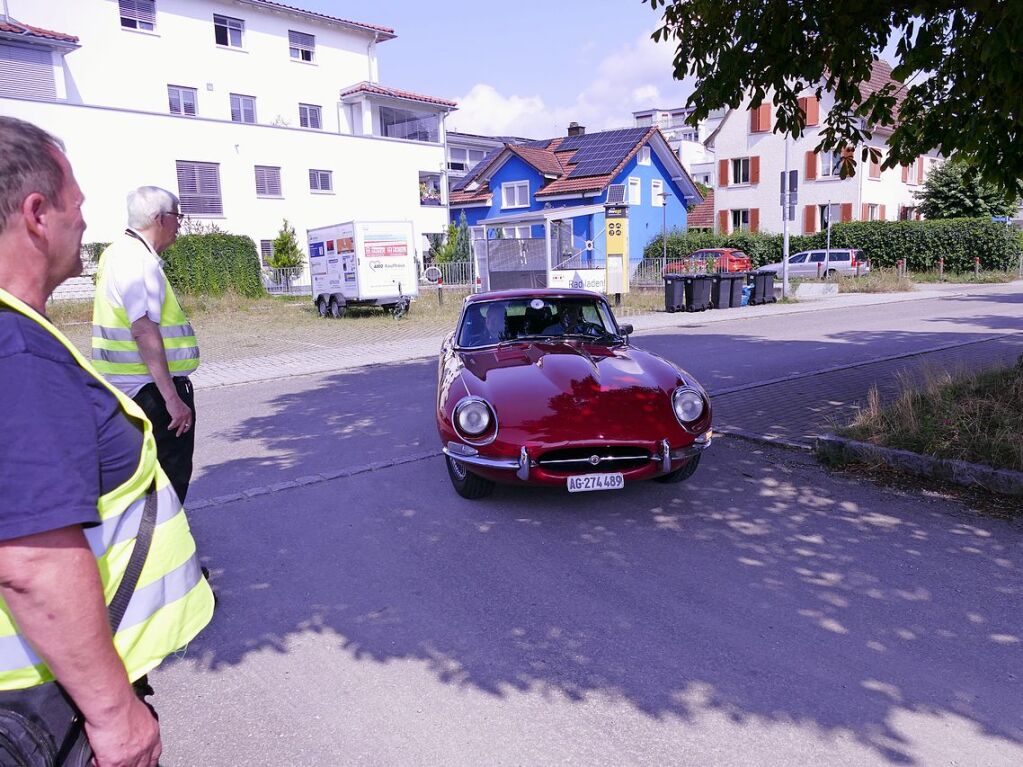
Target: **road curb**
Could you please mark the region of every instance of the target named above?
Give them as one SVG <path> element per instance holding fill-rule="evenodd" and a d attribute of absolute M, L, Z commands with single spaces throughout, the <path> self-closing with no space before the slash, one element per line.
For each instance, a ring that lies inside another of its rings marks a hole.
<path fill-rule="evenodd" d="M 801 442 L 786 438 L 759 434 L 736 427 L 714 427 L 714 432 L 715 436 L 723 435 L 737 438 L 752 442 L 804 452 L 812 452 L 814 448 L 810 442 Z"/>
<path fill-rule="evenodd" d="M 935 479 L 967 487 L 979 487 L 989 491 L 1005 495 L 1023 496 L 1023 472 L 995 468 L 957 460 L 940 459 L 900 449 L 889 448 L 847 439 L 833 435 L 825 435 L 815 438 L 814 449 L 818 457 L 827 462 L 842 463 L 852 461 L 874 464 L 883 464 L 920 477 Z"/>

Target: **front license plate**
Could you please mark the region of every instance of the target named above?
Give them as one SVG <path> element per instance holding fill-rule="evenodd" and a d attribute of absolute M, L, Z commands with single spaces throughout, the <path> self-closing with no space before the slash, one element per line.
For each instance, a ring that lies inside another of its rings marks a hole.
<path fill-rule="evenodd" d="M 622 473 L 599 473 L 573 476 L 567 478 L 567 488 L 569 492 L 582 492 L 604 490 L 615 490 L 624 488 L 624 479 Z"/>

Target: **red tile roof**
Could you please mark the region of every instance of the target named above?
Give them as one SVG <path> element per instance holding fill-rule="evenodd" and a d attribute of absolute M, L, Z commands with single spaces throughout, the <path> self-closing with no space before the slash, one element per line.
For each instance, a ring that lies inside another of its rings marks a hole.
<path fill-rule="evenodd" d="M 76 36 L 36 27 L 18 22 L 12 19 L 4 21 L 0 21 L 0 32 L 5 32 L 15 34 L 23 35 L 27 37 L 35 37 L 54 40 L 71 43 L 77 43 L 78 39 Z"/>
<path fill-rule="evenodd" d="M 714 229 L 714 189 L 708 191 L 705 200 L 694 208 L 688 215 L 687 223 L 689 229 Z"/>
<path fill-rule="evenodd" d="M 881 90 L 884 86 L 891 84 L 895 86 L 893 93 L 895 100 L 895 105 L 893 111 L 893 118 L 897 123 L 899 110 L 906 94 L 906 87 L 902 82 L 892 77 L 892 68 L 887 62 L 876 58 L 873 63 L 869 80 L 859 83 L 860 96 L 864 99 Z"/>
<path fill-rule="evenodd" d="M 358 93 L 368 93 L 443 106 L 452 108 L 457 107 L 457 103 L 453 101 L 382 86 L 381 85 L 364 81 L 355 85 L 342 90 L 340 94 L 341 98 Z"/>
<path fill-rule="evenodd" d="M 479 188 L 474 191 L 463 190 L 453 191 L 449 193 L 449 204 L 453 205 L 473 203 L 483 205 L 483 204 L 490 205 L 492 201 L 492 196 L 488 185 L 484 184 Z"/>
<path fill-rule="evenodd" d="M 594 190 L 598 192 L 603 190 L 636 154 L 639 150 L 655 133 L 661 130 L 653 125 L 636 143 L 631 150 L 611 173 L 599 176 L 570 178 L 568 174 L 572 171 L 572 159 L 574 151 L 571 155 L 567 152 L 557 152 L 556 146 L 551 151 L 555 152 L 559 160 L 565 168 L 565 175 L 551 182 L 536 194 L 537 198 L 562 194 L 589 191 Z"/>
<path fill-rule="evenodd" d="M 394 30 L 391 28 L 360 22 L 344 19 L 288 5 L 272 0 L 251 0 L 257 4 L 293 11 L 308 16 L 317 17 L 326 20 L 340 23 L 374 32 L 383 33 L 388 39 L 396 37 Z"/>
<path fill-rule="evenodd" d="M 545 175 L 555 175 L 559 177 L 565 173 L 565 169 L 554 153 L 546 149 L 527 147 L 509 144 L 508 149 Z"/>

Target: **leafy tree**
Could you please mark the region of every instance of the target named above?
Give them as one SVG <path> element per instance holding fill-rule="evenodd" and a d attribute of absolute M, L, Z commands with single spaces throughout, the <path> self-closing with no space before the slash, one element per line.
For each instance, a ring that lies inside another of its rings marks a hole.
<path fill-rule="evenodd" d="M 923 190 L 915 194 L 924 217 L 928 219 L 968 218 L 996 216 L 1011 216 L 1017 209 L 1018 199 L 1008 198 L 1001 189 L 990 183 L 983 181 L 976 168 L 964 161 L 955 158 L 932 170 L 925 181 Z"/>
<path fill-rule="evenodd" d="M 750 92 L 754 108 L 770 97 L 775 107 L 775 130 L 799 136 L 806 122 L 797 100 L 807 88 L 819 97 L 828 90 L 836 101 L 823 126 L 818 151 L 863 145 L 873 126 L 893 126 L 884 168 L 905 165 L 932 149 L 972 161 L 983 178 L 1017 194 L 1023 189 L 1023 107 L 1019 85 L 1023 78 L 1023 5 L 1017 0 L 933 0 L 833 3 L 792 0 L 646 0 L 654 10 L 663 8 L 662 25 L 652 34 L 655 41 L 675 41 L 674 77 L 696 76 L 696 88 L 687 105 L 695 107 L 693 122 L 705 118 L 713 108 L 740 106 L 744 94 Z M 897 41 L 892 77 L 902 83 L 862 94 L 859 85 L 869 80 L 874 62 L 894 34 Z M 856 158 L 849 156 L 843 161 L 842 176 L 855 173 Z M 865 147 L 859 159 L 868 159 Z"/>
<path fill-rule="evenodd" d="M 455 260 L 465 262 L 470 261 L 472 256 L 470 234 L 469 228 L 465 212 L 461 211 L 459 218 L 455 251 Z"/>
<path fill-rule="evenodd" d="M 275 269 L 294 269 L 301 266 L 304 260 L 302 252 L 298 244 L 294 227 L 290 225 L 285 218 L 281 228 L 273 243 L 273 251 L 267 262 L 268 267 Z"/>

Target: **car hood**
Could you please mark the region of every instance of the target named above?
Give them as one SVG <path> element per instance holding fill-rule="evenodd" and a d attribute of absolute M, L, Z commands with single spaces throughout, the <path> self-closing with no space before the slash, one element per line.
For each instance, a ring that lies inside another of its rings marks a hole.
<path fill-rule="evenodd" d="M 460 376 L 469 394 L 481 397 L 491 403 L 497 415 L 502 439 L 559 442 L 587 439 L 630 440 L 662 439 L 679 428 L 670 405 L 670 396 L 674 389 L 689 378 L 672 364 L 653 354 L 628 346 L 604 346 L 574 342 L 518 343 L 485 350 L 458 353 L 461 368 Z"/>

